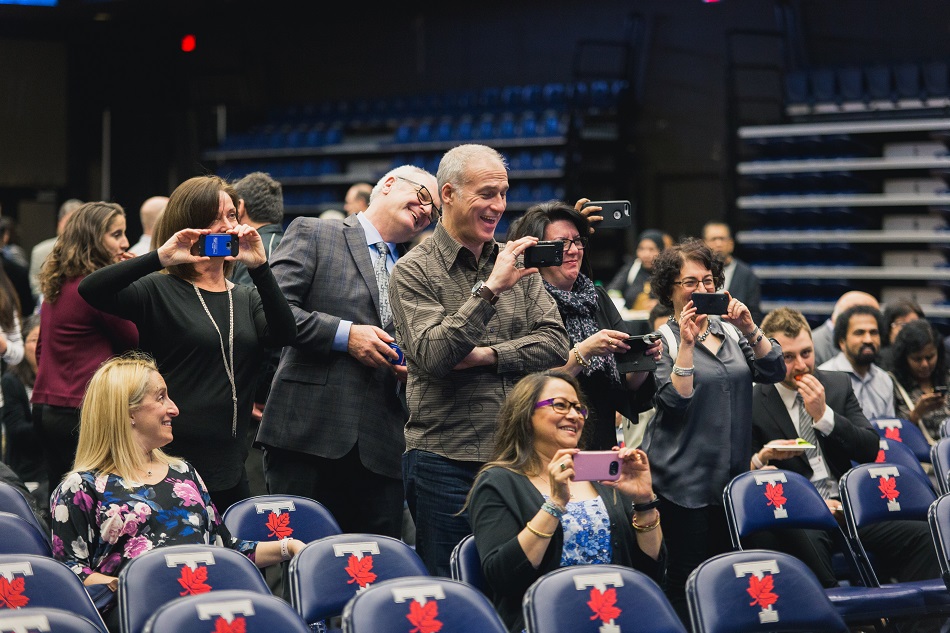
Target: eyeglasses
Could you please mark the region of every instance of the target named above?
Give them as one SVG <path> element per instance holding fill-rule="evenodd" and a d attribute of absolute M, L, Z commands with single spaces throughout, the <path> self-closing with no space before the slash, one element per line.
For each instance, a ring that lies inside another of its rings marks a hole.
<path fill-rule="evenodd" d="M 571 402 L 562 398 L 552 398 L 546 400 L 540 401 L 536 403 L 534 408 L 537 409 L 549 406 L 556 412 L 563 415 L 567 415 L 572 408 L 578 412 L 585 421 L 588 418 L 589 410 L 587 406 L 577 402 Z"/>
<path fill-rule="evenodd" d="M 570 248 L 572 244 L 579 250 L 583 250 L 586 249 L 588 241 L 587 238 L 581 237 L 577 237 L 572 240 L 568 239 L 555 240 L 563 242 L 563 249 L 566 253 Z"/>
<path fill-rule="evenodd" d="M 417 199 L 422 206 L 427 206 L 431 205 L 432 209 L 437 215 L 437 217 L 441 217 L 441 208 L 435 205 L 434 200 L 431 194 L 425 186 L 403 177 L 399 176 L 394 176 L 396 179 L 404 181 L 418 187 L 416 191 Z"/>
<path fill-rule="evenodd" d="M 691 291 L 697 289 L 700 283 L 707 289 L 715 289 L 715 279 L 711 276 L 703 278 L 701 281 L 694 278 L 690 277 L 677 281 L 672 282 L 673 284 L 681 286 L 686 289 Z"/>

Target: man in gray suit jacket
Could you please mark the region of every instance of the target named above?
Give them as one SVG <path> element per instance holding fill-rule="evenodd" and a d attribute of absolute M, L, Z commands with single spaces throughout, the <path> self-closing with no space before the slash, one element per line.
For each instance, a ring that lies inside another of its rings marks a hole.
<path fill-rule="evenodd" d="M 435 203 L 430 192 L 437 192 L 437 181 L 430 172 L 406 164 L 390 171 L 375 185 L 368 210 L 340 221 L 303 217 L 292 221 L 274 255 L 271 268 L 295 315 L 299 333 L 293 346 L 284 347 L 263 415 L 257 441 L 264 446 L 264 469 L 269 492 L 316 498 L 333 513 L 344 532 L 361 532 L 400 537 L 404 502 L 401 467 L 406 411 L 399 394 L 407 377 L 406 365 L 395 365 L 399 354 L 388 345 L 396 341 L 387 294 L 380 295 L 382 270 L 374 268 L 377 264 L 390 270 L 411 240 L 431 223 Z"/>

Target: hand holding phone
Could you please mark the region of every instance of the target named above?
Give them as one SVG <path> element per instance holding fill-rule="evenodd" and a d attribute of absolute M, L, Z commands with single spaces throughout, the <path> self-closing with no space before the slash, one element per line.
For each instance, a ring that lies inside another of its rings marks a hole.
<path fill-rule="evenodd" d="M 574 481 L 615 481 L 619 479 L 621 474 L 621 461 L 616 451 L 581 451 L 573 455 L 574 475 Z"/>
<path fill-rule="evenodd" d="M 624 342 L 631 347 L 627 352 L 615 356 L 617 366 L 619 373 L 629 373 L 639 371 L 653 371 L 657 368 L 655 358 L 645 352 L 662 337 L 657 331 L 645 335 L 628 337 Z"/>
<path fill-rule="evenodd" d="M 591 206 L 595 206 L 602 207 L 599 215 L 603 217 L 601 221 L 597 223 L 597 228 L 628 228 L 632 226 L 631 204 L 629 200 L 614 200 L 610 201 L 589 201 L 582 206 L 582 209 Z"/>
<path fill-rule="evenodd" d="M 540 241 L 524 250 L 524 268 L 531 268 L 557 266 L 561 266 L 563 262 L 563 258 L 564 246 L 562 241 L 558 240 L 552 241 Z"/>

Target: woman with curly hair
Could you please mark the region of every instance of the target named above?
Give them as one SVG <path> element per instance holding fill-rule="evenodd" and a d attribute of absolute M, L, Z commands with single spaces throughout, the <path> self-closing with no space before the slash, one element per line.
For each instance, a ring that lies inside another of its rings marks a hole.
<path fill-rule="evenodd" d="M 931 444 L 940 437 L 940 424 L 950 416 L 950 407 L 945 389 L 948 384 L 948 378 L 943 338 L 927 320 L 920 318 L 903 324 L 891 347 L 893 374 L 896 379 L 895 402 L 898 417 L 909 420 L 921 428 Z"/>
<path fill-rule="evenodd" d="M 45 447 L 49 487 L 54 488 L 71 467 L 78 439 L 79 409 L 86 385 L 100 364 L 109 357 L 138 346 L 138 334 L 135 324 L 91 307 L 77 292 L 79 282 L 87 275 L 112 263 L 132 257 L 125 252 L 129 244 L 125 234 L 126 224 L 124 209 L 118 204 L 100 201 L 83 204 L 70 217 L 41 271 L 40 280 L 42 294 L 40 338 L 37 344 L 37 373 L 32 396 L 34 423 Z"/>
<path fill-rule="evenodd" d="M 668 323 L 660 328 L 665 345 L 655 373 L 657 385 L 655 418 L 649 423 L 642 445 L 653 466 L 653 480 L 667 528 L 665 534 L 669 550 L 667 594 L 684 623 L 689 624 L 685 599 L 685 582 L 692 569 L 710 556 L 731 550 L 722 496 L 725 485 L 738 474 L 749 470 L 752 451 L 752 404 L 753 382 L 773 384 L 785 379 L 786 368 L 780 345 L 765 337 L 745 304 L 730 296 L 724 313 L 717 315 L 701 314 L 693 300 L 695 295 L 720 291 L 724 283 L 723 262 L 700 240 L 691 238 L 663 251 L 654 262 L 652 287 L 660 302 L 673 310 Z"/>

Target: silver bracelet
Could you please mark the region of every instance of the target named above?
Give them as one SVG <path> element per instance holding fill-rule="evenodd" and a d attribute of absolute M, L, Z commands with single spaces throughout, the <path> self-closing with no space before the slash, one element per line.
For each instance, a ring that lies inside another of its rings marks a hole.
<path fill-rule="evenodd" d="M 284 538 L 280 540 L 280 546 L 281 560 L 285 561 L 290 559 L 289 546 L 289 538 Z"/>
<path fill-rule="evenodd" d="M 759 326 L 756 327 L 751 334 L 745 337 L 747 341 L 749 341 L 751 347 L 755 348 L 762 339 L 764 335 Z M 758 332 L 758 336 L 752 341 L 752 336 L 756 335 Z"/>
<path fill-rule="evenodd" d="M 692 376 L 694 372 L 694 367 L 684 368 L 678 366 L 674 364 L 672 369 L 672 373 L 678 376 L 685 377 Z"/>

